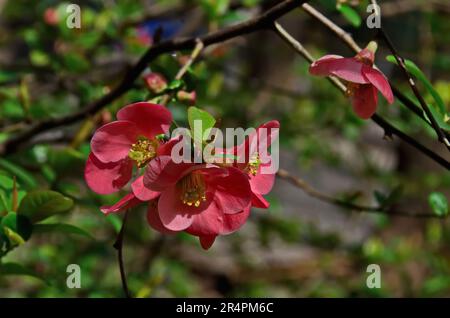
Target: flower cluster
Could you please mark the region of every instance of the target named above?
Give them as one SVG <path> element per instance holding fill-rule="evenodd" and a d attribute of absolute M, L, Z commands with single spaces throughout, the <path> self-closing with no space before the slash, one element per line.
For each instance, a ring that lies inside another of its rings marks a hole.
<path fill-rule="evenodd" d="M 248 219 L 251 207 L 268 208 L 269 204 L 263 196 L 271 190 L 276 174 L 263 172 L 264 167 L 270 164 L 271 155 L 263 151 L 269 159 L 263 162 L 259 159 L 260 145 L 264 144 L 268 148 L 278 132 L 279 125 L 278 121 L 271 121 L 261 126 L 240 145 L 228 149 L 218 148 L 213 151 L 219 156 L 230 158 L 224 161 L 215 160 L 208 162 L 177 162 L 172 155 L 172 150 L 181 140 L 180 136 L 169 139 L 167 137 L 172 120 L 171 112 L 163 106 L 144 102 L 127 105 L 117 113 L 117 120 L 100 127 L 95 133 L 91 141 L 91 152 L 87 161 L 85 171 L 85 180 L 92 190 L 100 194 L 108 194 L 116 192 L 130 184 L 130 192 L 112 206 L 101 207 L 101 211 L 106 214 L 119 212 L 147 202 L 147 221 L 152 228 L 162 233 L 169 234 L 182 231 L 198 237 L 203 248 L 209 249 L 218 235 L 226 235 L 239 229 Z M 263 128 L 271 133 L 267 136 L 259 133 Z"/>

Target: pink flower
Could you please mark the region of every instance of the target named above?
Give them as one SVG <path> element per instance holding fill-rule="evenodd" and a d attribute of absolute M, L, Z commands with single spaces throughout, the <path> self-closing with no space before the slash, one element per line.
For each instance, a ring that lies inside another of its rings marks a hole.
<path fill-rule="evenodd" d="M 144 175 L 144 185 L 153 191 L 157 191 L 161 193 L 156 206 L 149 210 L 148 221 L 153 228 L 166 231 L 185 231 L 193 235 L 199 236 L 203 248 L 209 248 L 217 235 L 224 235 L 234 232 L 244 224 L 248 217 L 251 203 L 251 191 L 248 179 L 242 172 L 232 166 L 225 168 L 210 164 L 176 163 L 168 156 L 160 156 L 150 162 Z"/>
<path fill-rule="evenodd" d="M 272 157 L 268 150 L 271 145 L 273 140 L 278 137 L 278 133 L 280 125 L 278 121 L 274 120 L 259 126 L 253 134 L 249 135 L 241 145 L 225 151 L 226 156 L 233 156 L 233 166 L 241 170 L 248 178 L 252 193 L 252 206 L 259 208 L 267 208 L 271 205 L 263 196 L 270 192 L 274 184 L 276 171 L 271 168 L 272 161 Z M 224 153 L 220 149 L 216 153 Z"/>
<path fill-rule="evenodd" d="M 167 133 L 172 120 L 171 114 L 164 106 L 143 102 L 127 105 L 119 111 L 117 115 L 118 120 L 107 124 L 99 128 L 95 133 L 91 141 L 91 151 L 85 167 L 85 179 L 89 187 L 95 192 L 102 194 L 108 194 L 118 191 L 130 181 L 134 165 L 141 168 L 158 155 L 170 153 L 171 142 L 164 144 L 155 136 Z M 158 194 L 143 188 L 142 177 L 136 179 L 132 185 L 133 191 L 138 198 L 145 201 Z"/>
<path fill-rule="evenodd" d="M 319 59 L 311 64 L 309 71 L 312 75 L 325 76 L 335 76 L 347 81 L 347 94 L 351 97 L 354 110 L 357 115 L 364 119 L 368 119 L 375 113 L 378 100 L 378 90 L 391 105 L 394 100 L 393 94 L 388 81 L 384 75 L 378 70 L 373 68 L 374 60 L 374 53 L 376 50 L 376 42 L 370 42 L 368 46 L 352 58 L 346 58 L 335 55 L 327 55 Z"/>

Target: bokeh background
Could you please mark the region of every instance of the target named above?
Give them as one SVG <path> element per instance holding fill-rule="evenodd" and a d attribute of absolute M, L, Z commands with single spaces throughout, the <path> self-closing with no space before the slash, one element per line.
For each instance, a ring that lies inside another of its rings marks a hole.
<path fill-rule="evenodd" d="M 313 198 L 284 180 L 278 179 L 268 198 L 271 204 L 269 211 L 254 209 L 248 223 L 238 232 L 218 239 L 209 251 L 202 250 L 196 238 L 188 235 L 162 236 L 150 229 L 145 220 L 145 207 L 130 212 L 125 238 L 124 255 L 130 290 L 135 297 L 219 297 L 223 296 L 320 297 L 450 296 L 450 225 L 447 219 L 386 216 L 382 213 L 365 213 L 346 210 Z M 430 193 L 439 192 L 442 204 L 450 194 L 450 175 L 446 170 L 396 138 L 384 138 L 384 131 L 370 121 L 362 121 L 353 114 L 349 102 L 326 80 L 309 76 L 307 63 L 270 31 L 263 31 L 207 48 L 184 79 L 184 89 L 197 92 L 196 106 L 207 110 L 220 120 L 220 127 L 252 127 L 274 118 L 281 122 L 280 166 L 322 192 L 350 202 L 372 206 L 388 204 L 399 210 L 415 213 L 437 213 L 429 203 Z M 155 40 L 155 32 L 161 40 L 203 34 L 249 19 L 277 2 L 260 0 L 133 1 L 129 0 L 73 1 L 81 6 L 82 29 L 68 29 L 65 22 L 67 2 L 49 1 L 0 0 L 0 143 L 36 122 L 73 113 L 107 93 Z M 149 93 L 141 77 L 126 94 L 95 115 L 31 138 L 16 152 L 0 158 L 0 213 L 4 227 L 16 192 L 19 200 L 32 190 L 53 190 L 73 200 L 73 207 L 42 222 L 67 225 L 36 228 L 30 237 L 16 240 L 3 230 L 1 234 L 0 297 L 123 297 L 115 251 L 112 247 L 121 223 L 121 214 L 104 217 L 98 207 L 117 201 L 123 194 L 100 196 L 89 190 L 84 182 L 83 171 L 92 132 L 101 124 L 114 119 L 117 110 L 130 103 L 148 98 Z M 380 1 L 384 28 L 403 56 L 416 62 L 450 111 L 450 1 Z M 317 57 L 330 53 L 351 56 L 355 55 L 341 41 L 301 9 L 296 9 L 279 21 Z M 335 0 L 319 0 L 310 3 L 350 33 L 363 48 L 375 35 L 365 27 L 367 1 L 349 1 L 338 11 Z M 434 132 L 398 102 L 389 106 L 380 98 L 379 112 L 393 124 L 449 160 L 448 152 L 436 140 Z M 159 72 L 171 81 L 177 72 L 187 51 L 162 55 L 150 64 L 147 71 Z M 389 52 L 381 42 L 376 63 L 406 95 L 413 97 L 400 71 L 385 59 Z M 379 290 L 366 287 L 366 267 L 374 262 L 382 268 L 382 285 Z M 66 285 L 68 264 L 79 264 L 81 268 L 81 289 L 69 289 Z M 168 104 L 178 122 L 186 123 L 186 104 L 173 101 Z M 420 90 L 431 105 L 434 101 L 429 91 L 421 85 Z"/>

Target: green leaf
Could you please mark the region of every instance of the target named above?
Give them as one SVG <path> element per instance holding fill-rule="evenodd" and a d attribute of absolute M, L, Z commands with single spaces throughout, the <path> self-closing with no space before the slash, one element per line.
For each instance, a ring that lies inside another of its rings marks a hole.
<path fill-rule="evenodd" d="M 438 216 L 442 217 L 447 215 L 448 213 L 448 203 L 447 199 L 442 193 L 438 192 L 433 192 L 428 196 L 428 201 L 434 213 Z"/>
<path fill-rule="evenodd" d="M 410 60 L 405 60 L 405 64 L 407 69 L 411 74 L 422 82 L 431 95 L 435 101 L 439 111 L 442 115 L 446 114 L 446 107 L 444 102 L 438 92 L 434 88 L 430 81 L 429 81 L 425 75 L 418 67 L 415 63 Z M 386 61 L 397 64 L 396 58 L 392 55 L 386 57 Z"/>
<path fill-rule="evenodd" d="M 13 175 L 15 176 L 30 188 L 34 188 L 37 187 L 37 183 L 33 176 L 25 170 L 19 166 L 8 161 L 6 159 L 0 158 L 0 167 L 8 171 Z"/>
<path fill-rule="evenodd" d="M 184 81 L 182 80 L 174 80 L 170 82 L 167 87 L 168 90 L 176 90 L 182 88 L 184 85 Z"/>
<path fill-rule="evenodd" d="M 39 224 L 35 224 L 33 227 L 34 233 L 57 233 L 74 234 L 83 236 L 87 237 L 91 239 L 94 239 L 92 235 L 83 229 L 80 228 L 76 226 L 70 224 L 60 223 L 43 223 L 45 224 L 41 223 Z"/>
<path fill-rule="evenodd" d="M 360 16 L 356 10 L 349 6 L 345 4 L 341 4 L 337 6 L 337 10 L 343 15 L 343 17 L 355 27 L 359 27 L 361 25 L 362 21 L 362 20 Z"/>
<path fill-rule="evenodd" d="M 32 233 L 32 225 L 30 221 L 26 216 L 13 212 L 9 212 L 6 216 L 2 218 L 1 223 L 2 226 L 7 228 L 18 234 L 25 241 L 29 239 Z M 4 232 L 8 235 L 6 231 Z"/>
<path fill-rule="evenodd" d="M 205 132 L 209 129 L 213 128 L 216 122 L 215 118 L 207 112 L 193 106 L 188 108 L 188 119 L 189 125 L 191 129 L 192 134 L 194 137 L 194 143 L 197 145 L 201 145 L 209 136 L 205 136 Z M 201 127 L 199 126 L 197 121 L 201 121 Z M 197 125 L 193 124 L 197 122 Z"/>
<path fill-rule="evenodd" d="M 11 243 L 12 246 L 21 245 L 25 243 L 25 239 L 20 236 L 20 234 L 5 226 L 3 227 L 3 231 Z"/>
<path fill-rule="evenodd" d="M 33 277 L 38 279 L 42 281 L 47 284 L 49 284 L 49 282 L 44 278 L 33 270 L 25 267 L 20 264 L 10 262 L 12 263 L 8 263 L 0 264 L 0 274 L 3 275 L 21 275 Z"/>
<path fill-rule="evenodd" d="M 73 207 L 73 200 L 64 196 L 57 192 L 53 191 L 41 190 L 29 192 L 22 200 L 18 210 L 18 213 L 29 217 L 32 221 L 34 223 L 41 221 L 53 215 L 65 212 L 69 210 Z"/>
<path fill-rule="evenodd" d="M 50 61 L 49 57 L 45 52 L 37 50 L 33 50 L 32 52 L 31 50 L 30 57 L 31 63 L 36 66 L 44 66 L 48 65 Z"/>

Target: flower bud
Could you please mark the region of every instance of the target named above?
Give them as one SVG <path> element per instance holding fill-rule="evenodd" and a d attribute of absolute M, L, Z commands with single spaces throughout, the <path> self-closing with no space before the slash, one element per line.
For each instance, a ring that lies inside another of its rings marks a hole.
<path fill-rule="evenodd" d="M 195 91 L 189 92 L 181 90 L 177 92 L 177 99 L 181 102 L 182 102 L 186 103 L 190 105 L 194 105 L 196 101 L 196 93 Z"/>
<path fill-rule="evenodd" d="M 164 91 L 167 87 L 167 82 L 163 75 L 162 75 L 158 73 L 148 73 L 144 78 L 145 81 L 150 92 L 155 93 L 153 94 L 158 94 Z"/>

